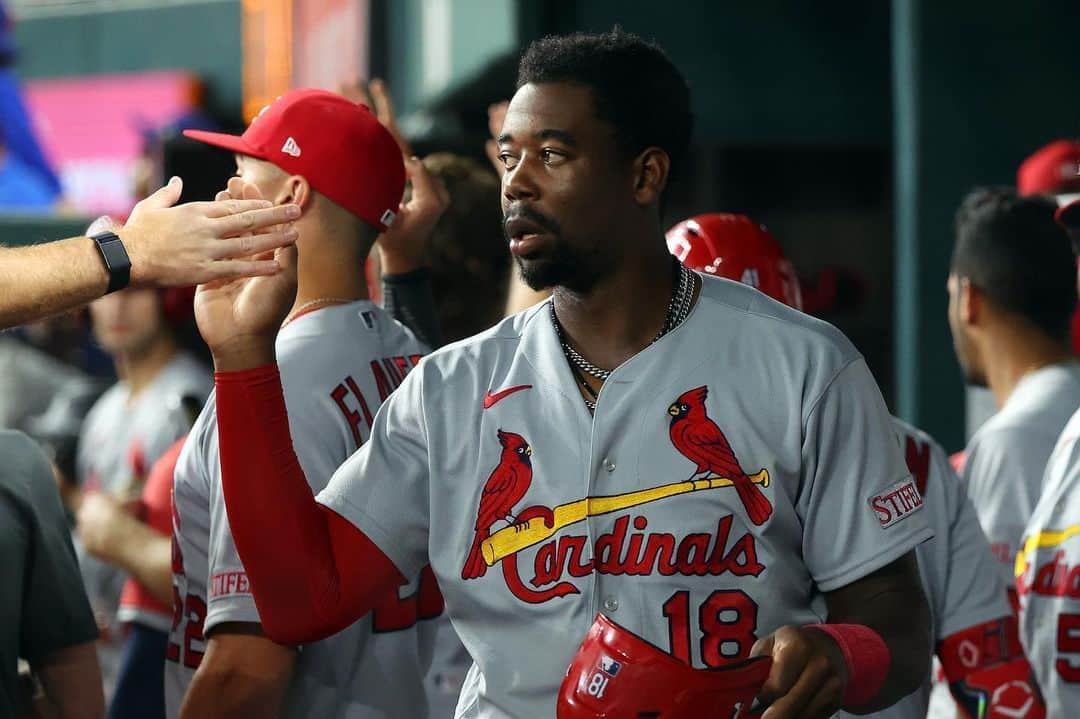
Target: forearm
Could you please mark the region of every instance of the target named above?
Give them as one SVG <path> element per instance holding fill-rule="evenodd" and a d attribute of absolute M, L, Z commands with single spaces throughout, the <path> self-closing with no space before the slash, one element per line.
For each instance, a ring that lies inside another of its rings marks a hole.
<path fill-rule="evenodd" d="M 104 699 L 100 669 L 98 664 L 96 648 L 92 641 L 62 649 L 52 653 L 47 658 L 32 663 L 32 668 L 39 680 L 54 716 L 64 719 L 96 719 L 104 716 Z"/>
<path fill-rule="evenodd" d="M 267 636 L 283 644 L 307 643 L 336 633 L 370 611 L 385 592 L 405 581 L 390 561 L 365 535 L 345 520 L 316 502 L 293 450 L 284 400 L 276 365 L 243 372 L 218 372 L 216 379 L 219 447 L 225 503 L 233 536 L 245 567 Z"/>
<path fill-rule="evenodd" d="M 384 307 L 388 313 L 415 333 L 419 339 L 433 349 L 437 349 L 442 343 L 442 337 L 435 305 L 429 270 L 425 266 L 402 274 L 384 274 L 382 278 L 383 300 Z"/>
<path fill-rule="evenodd" d="M 78 307 L 103 295 L 108 285 L 108 275 L 95 242 L 85 236 L 21 248 L 0 248 L 0 287 L 4 288 L 3 299 L 0 303 L 0 329 L 33 321 Z"/>
<path fill-rule="evenodd" d="M 893 704 L 914 691 L 928 677 L 930 658 L 933 651 L 930 613 L 917 571 L 913 553 L 865 579 L 867 592 L 859 596 L 858 601 L 841 603 L 830 601 L 828 623 L 833 624 L 859 624 L 870 628 L 880 636 L 888 648 L 889 666 L 887 677 L 881 689 L 868 704 L 844 708 L 852 713 L 863 714 L 881 710 Z"/>
<path fill-rule="evenodd" d="M 114 555 L 107 560 L 123 569 L 137 581 L 149 590 L 156 598 L 167 606 L 172 605 L 173 595 L 171 561 L 171 538 L 160 534 L 133 517 L 125 515 L 118 520 L 124 525 L 116 530 L 124 537 L 114 549 Z"/>
<path fill-rule="evenodd" d="M 245 657 L 228 651 L 222 652 L 212 637 L 205 655 L 194 675 L 182 702 L 179 715 L 180 719 L 202 719 L 212 717 L 257 717 L 271 719 L 280 714 L 294 664 L 294 651 L 278 646 L 271 649 L 269 657 L 259 655 L 257 647 L 252 647 Z"/>

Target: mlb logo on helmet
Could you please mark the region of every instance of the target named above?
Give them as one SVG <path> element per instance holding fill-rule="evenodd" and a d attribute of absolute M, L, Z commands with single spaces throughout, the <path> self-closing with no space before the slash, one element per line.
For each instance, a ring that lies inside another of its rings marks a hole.
<path fill-rule="evenodd" d="M 612 677 L 616 676 L 621 668 L 621 664 L 607 656 L 602 656 L 600 662 L 600 667 L 602 671 Z"/>

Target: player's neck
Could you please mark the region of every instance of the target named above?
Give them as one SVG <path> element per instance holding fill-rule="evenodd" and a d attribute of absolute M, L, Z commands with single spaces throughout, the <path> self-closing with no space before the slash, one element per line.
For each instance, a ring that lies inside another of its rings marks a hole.
<path fill-rule="evenodd" d="M 360 257 L 348 243 L 338 243 L 327 241 L 317 248 L 306 247 L 298 254 L 297 273 L 297 292 L 293 310 L 321 299 L 354 301 L 370 297 L 365 275 L 364 258 Z"/>
<path fill-rule="evenodd" d="M 1004 406 L 1022 380 L 1028 375 L 1047 366 L 1065 361 L 1069 358 L 1068 348 L 1035 329 L 1003 327 L 987 338 L 986 365 L 987 384 L 994 395 L 999 408 Z"/>
<path fill-rule="evenodd" d="M 556 313 L 565 335 L 574 347 L 591 362 L 605 368 L 617 367 L 650 344 L 665 322 L 675 279 L 671 264 L 672 259 L 663 248 L 663 244 L 658 243 L 659 253 L 641 253 L 624 259 L 622 265 L 584 294 L 557 287 L 553 293 Z"/>
<path fill-rule="evenodd" d="M 127 384 L 129 400 L 135 399 L 145 388 L 149 386 L 161 371 L 175 356 L 178 349 L 171 336 L 165 334 L 140 353 L 130 353 L 119 356 L 115 361 L 118 376 Z"/>

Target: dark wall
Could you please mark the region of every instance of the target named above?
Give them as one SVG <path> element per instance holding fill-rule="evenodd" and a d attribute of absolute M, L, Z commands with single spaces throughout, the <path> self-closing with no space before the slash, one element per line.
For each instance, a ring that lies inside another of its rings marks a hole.
<path fill-rule="evenodd" d="M 147 9 L 120 10 L 90 14 L 22 19 L 15 23 L 15 38 L 20 54 L 17 70 L 22 78 L 49 77 L 169 69 L 189 70 L 205 80 L 209 105 L 230 117 L 240 117 L 241 87 L 240 3 L 233 0 L 211 2 Z"/>
<path fill-rule="evenodd" d="M 808 142 L 888 145 L 890 137 L 889 7 L 884 2 L 781 2 L 770 0 L 755 3 L 666 1 L 662 2 L 623 2 L 619 0 L 584 0 L 553 3 L 557 7 L 535 24 L 550 23 L 549 31 L 605 31 L 616 25 L 659 42 L 689 79 L 694 98 L 698 137 L 730 143 Z M 521 12 L 530 13 L 527 0 Z"/>
<path fill-rule="evenodd" d="M 975 185 L 1014 183 L 1017 165 L 1034 150 L 1052 139 L 1080 136 L 1080 54 L 1075 33 L 1080 24 L 1080 3 L 1060 0 L 1033 0 L 1023 3 L 964 0 L 945 3 L 926 0 L 895 0 L 897 15 L 897 101 L 898 331 L 898 386 L 902 391 L 900 409 L 904 417 L 922 425 L 952 450 L 963 445 L 963 389 L 947 326 L 945 285 L 952 246 L 952 218 L 963 195 Z"/>

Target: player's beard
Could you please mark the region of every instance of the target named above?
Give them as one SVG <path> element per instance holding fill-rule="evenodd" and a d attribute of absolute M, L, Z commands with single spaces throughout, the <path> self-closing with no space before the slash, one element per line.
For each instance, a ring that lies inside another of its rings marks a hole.
<path fill-rule="evenodd" d="M 523 281 L 534 291 L 557 287 L 562 287 L 577 293 L 586 293 L 611 270 L 612 261 L 601 258 L 597 247 L 588 245 L 584 242 L 573 242 L 567 239 L 559 222 L 520 202 L 512 206 L 507 217 L 524 218 L 542 228 L 551 239 L 547 247 L 528 256 L 516 256 L 515 260 Z"/>

